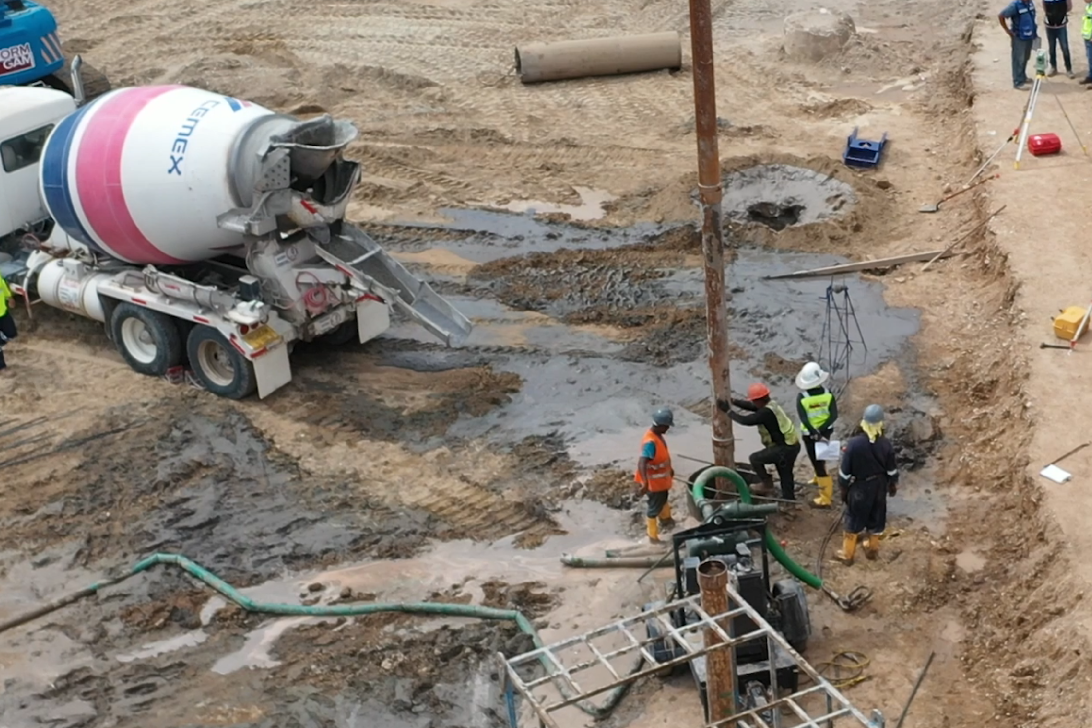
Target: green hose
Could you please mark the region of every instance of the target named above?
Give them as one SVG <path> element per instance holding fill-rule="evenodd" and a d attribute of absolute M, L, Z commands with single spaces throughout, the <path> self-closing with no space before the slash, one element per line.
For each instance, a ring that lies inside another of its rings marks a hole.
<path fill-rule="evenodd" d="M 691 494 L 699 508 L 705 499 L 705 487 L 708 482 L 716 478 L 726 478 L 735 485 L 741 501 L 746 504 L 752 504 L 753 500 L 748 484 L 736 471 L 722 466 L 713 466 L 701 472 L 695 480 L 691 489 Z M 823 590 L 823 583 L 821 579 L 798 564 L 784 551 L 775 535 L 769 529 L 765 529 L 765 542 L 769 553 L 795 577 L 809 586 L 816 589 Z"/>
<path fill-rule="evenodd" d="M 246 611 L 257 613 L 285 616 L 300 616 L 321 618 L 362 616 L 390 612 L 513 621 L 522 632 L 530 636 L 537 649 L 545 646 L 532 623 L 521 612 L 473 605 L 423 602 L 379 603 L 335 605 L 309 605 L 256 602 L 200 565 L 181 555 L 156 553 L 140 561 L 127 572 L 103 580 L 16 617 L 0 623 L 0 633 L 16 627 L 141 573 L 159 564 L 173 565 L 182 569 Z M 611 691 L 605 703 L 597 707 L 582 701 L 575 704 L 584 712 L 599 720 L 608 716 L 628 690 L 630 684 L 624 684 Z M 543 654 L 538 658 L 549 674 L 557 673 L 557 667 Z M 572 696 L 571 691 L 563 684 L 554 684 L 568 700 Z M 639 657 L 631 673 L 639 672 L 644 660 Z"/>

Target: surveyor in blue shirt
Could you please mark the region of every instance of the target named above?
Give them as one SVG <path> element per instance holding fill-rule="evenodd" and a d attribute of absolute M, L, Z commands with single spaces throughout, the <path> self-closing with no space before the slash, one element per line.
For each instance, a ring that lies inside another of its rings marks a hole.
<path fill-rule="evenodd" d="M 1013 84 L 1016 89 L 1026 89 L 1027 80 L 1026 67 L 1031 55 L 1034 42 L 1037 38 L 1036 12 L 1033 0 L 1014 0 L 998 14 L 999 24 L 1011 38 L 1011 60 Z"/>

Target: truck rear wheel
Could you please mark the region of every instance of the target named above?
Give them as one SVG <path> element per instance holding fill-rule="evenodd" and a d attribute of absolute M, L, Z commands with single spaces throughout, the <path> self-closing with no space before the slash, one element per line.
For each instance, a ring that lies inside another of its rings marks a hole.
<path fill-rule="evenodd" d="M 242 399 L 255 392 L 257 384 L 253 366 L 219 331 L 207 326 L 195 326 L 190 332 L 187 343 L 187 351 L 191 368 L 195 376 L 207 390 L 215 394 L 232 399 Z"/>
<path fill-rule="evenodd" d="M 177 326 L 169 316 L 126 302 L 118 304 L 111 316 L 111 335 L 119 352 L 133 370 L 149 376 L 164 376 L 169 369 L 182 363 L 183 357 L 182 338 Z"/>
<path fill-rule="evenodd" d="M 89 102 L 111 90 L 111 85 L 105 74 L 84 61 L 80 71 L 83 82 L 86 101 Z M 72 88 L 71 77 L 71 58 L 66 58 L 63 67 L 53 75 L 45 77 L 42 81 L 51 87 L 74 96 L 76 90 Z"/>
<path fill-rule="evenodd" d="M 343 323 L 333 330 L 316 338 L 315 342 L 319 344 L 334 347 L 338 347 L 346 345 L 351 342 L 359 342 L 358 325 L 356 318 Z"/>

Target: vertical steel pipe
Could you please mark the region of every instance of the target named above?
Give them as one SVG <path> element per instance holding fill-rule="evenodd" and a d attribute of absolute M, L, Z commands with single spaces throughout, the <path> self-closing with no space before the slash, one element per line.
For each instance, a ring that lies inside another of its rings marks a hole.
<path fill-rule="evenodd" d="M 724 235 L 721 210 L 722 192 L 718 139 L 713 51 L 712 16 L 710 0 L 689 0 L 690 18 L 700 201 L 702 220 L 702 245 L 705 274 L 708 354 L 714 401 L 730 399 L 730 394 L 727 309 L 725 291 Z M 713 431 L 712 445 L 715 465 L 732 468 L 735 464 L 734 443 L 731 421 L 725 413 L 714 407 L 712 419 Z"/>
<path fill-rule="evenodd" d="M 728 647 L 708 652 L 706 656 L 707 692 L 708 711 L 707 722 L 713 723 L 729 718 L 737 713 L 734 647 Z M 700 564 L 697 569 L 702 608 L 710 617 L 724 614 L 729 611 L 728 586 L 731 575 L 723 561 L 708 559 Z M 704 645 L 709 648 L 723 641 L 714 629 L 707 628 L 704 633 Z M 731 637 L 731 619 L 726 618 L 716 623 Z M 725 728 L 735 728 L 733 723 L 728 723 Z"/>

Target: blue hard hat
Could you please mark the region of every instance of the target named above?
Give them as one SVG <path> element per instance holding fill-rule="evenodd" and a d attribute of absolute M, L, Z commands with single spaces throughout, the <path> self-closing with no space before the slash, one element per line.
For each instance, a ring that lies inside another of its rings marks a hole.
<path fill-rule="evenodd" d="M 884 416 L 885 414 L 883 408 L 877 404 L 871 404 L 865 408 L 863 417 L 864 421 L 873 424 L 878 424 L 884 421 Z"/>
<path fill-rule="evenodd" d="M 673 426 L 673 414 L 671 410 L 667 408 L 660 408 L 653 415 L 653 421 L 655 425 L 668 427 Z"/>

